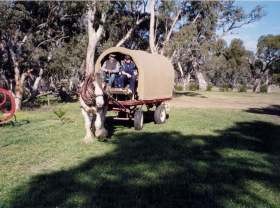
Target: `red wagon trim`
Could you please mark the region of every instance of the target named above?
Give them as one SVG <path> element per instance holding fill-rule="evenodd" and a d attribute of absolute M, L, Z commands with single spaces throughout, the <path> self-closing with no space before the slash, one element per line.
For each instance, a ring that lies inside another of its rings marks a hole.
<path fill-rule="evenodd" d="M 164 101 L 171 100 L 171 97 L 166 98 L 153 99 L 149 100 L 132 100 L 120 101 L 116 101 L 123 106 L 127 107 L 134 106 L 142 105 L 151 104 L 155 104 L 160 103 Z M 110 106 L 112 103 L 113 105 L 115 104 L 111 101 L 109 102 Z"/>

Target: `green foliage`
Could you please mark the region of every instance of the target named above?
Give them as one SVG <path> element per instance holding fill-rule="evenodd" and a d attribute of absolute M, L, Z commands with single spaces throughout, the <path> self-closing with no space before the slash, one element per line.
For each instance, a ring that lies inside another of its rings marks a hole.
<path fill-rule="evenodd" d="M 65 116 L 66 112 L 66 111 L 61 108 L 57 108 L 59 109 L 54 109 L 53 112 L 56 116 L 61 122 L 62 123 L 64 124 L 66 120 Z"/>
<path fill-rule="evenodd" d="M 272 75 L 272 83 L 273 83 L 280 86 L 280 73 L 276 73 Z"/>
<path fill-rule="evenodd" d="M 219 89 L 219 91 L 224 92 L 228 92 L 232 90 L 230 86 L 231 85 L 226 84 L 222 85 Z"/>
<path fill-rule="evenodd" d="M 195 91 L 199 90 L 199 85 L 195 83 L 190 83 L 189 88 L 190 91 Z"/>
<path fill-rule="evenodd" d="M 260 93 L 267 93 L 268 92 L 268 88 L 267 85 L 261 85 L 260 89 Z"/>
<path fill-rule="evenodd" d="M 245 84 L 240 86 L 239 85 L 238 92 L 247 92 L 247 87 Z"/>
<path fill-rule="evenodd" d="M 280 73 L 280 35 L 269 35 L 265 36 L 261 36 L 258 41 L 257 48 L 257 53 L 258 59 L 262 61 L 262 63 L 267 63 L 263 69 L 262 73 L 264 74 L 266 70 L 270 70 L 270 74 L 276 73 Z"/>
<path fill-rule="evenodd" d="M 279 51 L 280 49 L 280 35 L 269 35 L 265 36 L 261 36 L 258 41 L 257 48 L 257 52 L 259 57 L 260 56 L 264 58 L 264 59 L 268 59 L 280 57 Z"/>
<path fill-rule="evenodd" d="M 210 84 L 208 84 L 206 90 L 207 91 L 212 91 L 212 85 Z"/>
<path fill-rule="evenodd" d="M 174 85 L 176 86 L 174 87 L 176 91 L 183 91 L 183 89 L 184 89 L 182 85 L 176 84 L 178 85 Z"/>
<path fill-rule="evenodd" d="M 245 84 L 250 82 L 253 78 L 252 72 L 250 70 L 248 59 L 252 54 L 246 50 L 241 40 L 237 39 L 233 39 L 229 47 L 224 46 L 222 42 L 219 40 L 211 46 L 211 50 L 213 50 L 213 55 L 208 59 L 205 67 L 207 76 L 211 83 L 217 86 L 229 85 L 233 87 L 237 87 L 239 85 Z"/>

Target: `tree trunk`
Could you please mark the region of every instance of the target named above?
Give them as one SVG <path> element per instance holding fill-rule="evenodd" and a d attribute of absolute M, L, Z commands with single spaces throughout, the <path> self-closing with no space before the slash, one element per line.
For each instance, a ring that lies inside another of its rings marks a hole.
<path fill-rule="evenodd" d="M 20 77 L 20 73 L 19 71 L 17 62 L 16 62 L 14 70 L 15 72 L 15 99 L 16 111 L 22 110 L 21 109 L 22 100 L 23 94 L 23 85 L 27 74 L 25 73 L 23 73 Z"/>
<path fill-rule="evenodd" d="M 189 85 L 190 79 L 190 74 L 189 72 L 185 78 L 183 70 L 181 63 L 179 61 L 177 64 L 180 72 L 180 76 L 182 79 L 183 89 L 186 90 L 188 85 Z"/>
<path fill-rule="evenodd" d="M 26 73 L 24 73 L 21 75 L 20 76 L 20 72 L 17 60 L 16 59 L 15 53 L 10 49 L 9 48 L 10 52 L 11 58 L 13 62 L 14 68 L 15 87 L 15 99 L 16 111 L 17 111 L 21 110 L 21 106 L 23 94 L 23 84 L 26 77 Z"/>
<path fill-rule="evenodd" d="M 43 73 L 43 69 L 41 67 L 40 69 L 39 76 L 37 77 L 33 85 L 32 90 L 34 91 L 38 91 L 39 85 L 42 78 Z"/>
<path fill-rule="evenodd" d="M 185 79 L 184 87 L 185 91 L 189 85 L 190 81 L 190 77 L 191 77 L 190 73 L 188 73 Z"/>
<path fill-rule="evenodd" d="M 149 4 L 150 8 L 150 18 L 149 35 L 149 42 L 151 53 L 157 53 L 157 52 L 155 44 L 155 0 L 150 0 Z"/>
<path fill-rule="evenodd" d="M 88 42 L 86 58 L 86 75 L 89 75 L 93 73 L 94 71 L 94 57 L 97 41 L 96 37 L 95 30 L 93 27 L 94 20 L 96 11 L 96 6 L 94 2 L 93 4 L 88 6 L 87 16 L 87 20 L 88 38 Z"/>
<path fill-rule="evenodd" d="M 265 85 L 267 89 L 267 93 L 271 92 L 271 88 L 269 82 L 269 70 L 266 70 L 265 75 Z"/>
<path fill-rule="evenodd" d="M 197 71 L 195 72 L 196 76 L 196 77 L 198 81 L 200 91 L 201 90 L 206 90 L 207 88 L 207 83 L 202 73 L 203 72 Z"/>
<path fill-rule="evenodd" d="M 261 82 L 261 78 L 257 78 L 254 83 L 253 90 L 253 92 L 259 93 L 260 92 Z"/>
<path fill-rule="evenodd" d="M 95 17 L 96 9 L 96 2 L 92 2 L 94 3 L 89 4 L 87 14 L 87 19 L 88 27 L 87 25 L 88 31 L 88 43 L 86 59 L 86 75 L 90 75 L 94 73 L 94 60 L 96 47 L 99 40 L 100 39 L 104 29 L 104 25 L 106 18 L 106 13 L 104 12 L 102 12 L 101 17 L 101 22 L 96 32 L 95 28 L 94 30 L 94 25 L 93 25 Z"/>
<path fill-rule="evenodd" d="M 4 74 L 0 74 L 0 87 L 2 88 L 9 89 L 9 82 Z M 12 90 L 11 88 L 10 90 Z"/>
<path fill-rule="evenodd" d="M 165 39 L 163 43 L 163 46 L 160 52 L 162 56 L 163 54 L 164 56 L 165 48 L 170 40 L 172 33 L 178 20 L 181 13 L 181 10 L 179 10 L 176 15 L 174 19 L 173 20 L 172 24 L 168 33 L 167 34 Z"/>

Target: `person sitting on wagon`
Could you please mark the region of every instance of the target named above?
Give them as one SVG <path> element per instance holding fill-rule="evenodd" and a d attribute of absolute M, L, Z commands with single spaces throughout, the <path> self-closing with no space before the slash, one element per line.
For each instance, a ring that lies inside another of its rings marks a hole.
<path fill-rule="evenodd" d="M 103 80 L 108 80 L 108 86 L 111 87 L 114 82 L 116 75 L 117 74 L 118 74 L 120 69 L 120 65 L 118 61 L 115 59 L 115 55 L 114 54 L 110 54 L 109 57 L 109 59 L 105 61 L 101 68 Z"/>
<path fill-rule="evenodd" d="M 123 84 L 124 87 L 124 83 L 129 83 L 129 93 L 134 94 L 135 92 L 135 87 L 137 75 L 137 72 L 135 64 L 134 64 L 129 56 L 125 56 L 124 61 L 121 68 L 121 76 Z"/>

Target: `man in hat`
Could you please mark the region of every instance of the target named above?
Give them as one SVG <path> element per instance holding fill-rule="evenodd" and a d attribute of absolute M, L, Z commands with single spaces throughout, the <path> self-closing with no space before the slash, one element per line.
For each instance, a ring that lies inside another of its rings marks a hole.
<path fill-rule="evenodd" d="M 134 94 L 135 92 L 135 83 L 136 85 L 137 72 L 135 64 L 132 61 L 130 57 L 130 56 L 125 55 L 124 61 L 121 68 L 121 76 L 124 84 L 125 83 L 129 83 L 129 89 L 128 89 L 131 94 Z"/>
<path fill-rule="evenodd" d="M 104 62 L 101 69 L 103 77 L 103 80 L 108 80 L 108 86 L 111 87 L 115 79 L 116 75 L 117 74 L 119 73 L 120 65 L 118 61 L 117 61 L 115 57 L 117 55 L 113 54 L 110 54 L 109 57 L 109 59 Z"/>

